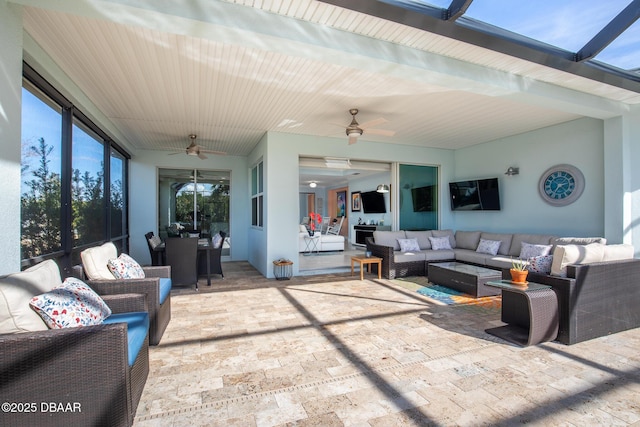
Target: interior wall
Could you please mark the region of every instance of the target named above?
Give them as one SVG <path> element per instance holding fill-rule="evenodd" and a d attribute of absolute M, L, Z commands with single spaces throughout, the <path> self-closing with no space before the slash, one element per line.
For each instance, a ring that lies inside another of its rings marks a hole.
<path fill-rule="evenodd" d="M 604 200 L 603 121 L 594 119 L 580 119 L 574 121 L 455 151 L 455 180 L 498 177 L 499 181 L 501 204 L 501 211 L 483 211 L 451 212 L 449 204 L 443 200 L 445 212 L 454 218 L 455 229 L 501 232 L 545 233 L 563 236 L 604 236 Z M 538 183 L 541 176 L 549 167 L 566 163 L 578 167 L 585 176 L 586 186 L 582 196 L 573 204 L 563 207 L 553 207 L 544 202 L 538 191 Z M 520 168 L 519 175 L 508 176 L 503 173 L 511 166 Z M 449 198 L 448 189 L 445 195 Z"/>

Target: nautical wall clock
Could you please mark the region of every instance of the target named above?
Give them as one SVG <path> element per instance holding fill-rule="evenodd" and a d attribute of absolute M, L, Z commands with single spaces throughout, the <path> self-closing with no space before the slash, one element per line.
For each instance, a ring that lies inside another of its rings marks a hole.
<path fill-rule="evenodd" d="M 539 183 L 539 192 L 542 198 L 549 204 L 553 206 L 566 206 L 576 201 L 581 195 L 585 186 L 585 180 L 583 175 L 579 169 L 574 166 L 566 164 L 559 164 L 548 169 L 541 175 Z"/>

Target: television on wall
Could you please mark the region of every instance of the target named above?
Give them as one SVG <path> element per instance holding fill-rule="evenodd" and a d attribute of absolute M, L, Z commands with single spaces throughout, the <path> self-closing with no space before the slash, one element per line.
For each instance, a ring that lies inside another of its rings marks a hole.
<path fill-rule="evenodd" d="M 386 213 L 386 207 L 385 203 L 384 194 L 376 191 L 372 191 L 368 192 L 361 192 L 361 200 L 362 208 L 364 213 Z"/>
<path fill-rule="evenodd" d="M 413 212 L 430 212 L 436 210 L 435 191 L 435 186 L 431 185 L 432 186 L 427 186 L 412 188 L 411 191 L 413 207 Z"/>
<path fill-rule="evenodd" d="M 482 210 L 500 210 L 500 200 L 499 193 L 498 178 L 485 179 L 462 181 L 449 183 L 451 203 L 451 211 Z"/>

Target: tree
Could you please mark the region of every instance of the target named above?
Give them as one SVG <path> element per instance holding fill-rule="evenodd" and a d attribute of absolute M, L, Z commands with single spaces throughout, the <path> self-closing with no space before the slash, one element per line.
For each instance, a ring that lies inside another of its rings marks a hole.
<path fill-rule="evenodd" d="M 38 145 L 33 145 L 28 148 L 28 153 L 38 158 L 38 169 L 30 173 L 32 179 L 24 182 L 29 189 L 21 195 L 21 225 L 22 229 L 21 246 L 23 259 L 50 253 L 60 250 L 61 246 L 60 220 L 61 210 L 61 184 L 60 175 L 52 172 L 49 167 L 50 161 L 49 157 L 54 147 L 47 144 L 43 138 L 38 138 Z M 22 170 L 23 179 L 29 172 L 29 165 L 23 165 Z"/>

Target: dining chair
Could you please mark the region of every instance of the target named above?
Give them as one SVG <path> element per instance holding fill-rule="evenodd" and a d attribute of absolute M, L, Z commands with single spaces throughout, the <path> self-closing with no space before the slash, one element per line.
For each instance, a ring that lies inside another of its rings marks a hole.
<path fill-rule="evenodd" d="M 154 250 L 156 246 L 162 242 L 159 237 L 155 236 L 153 232 L 149 232 L 145 234 L 145 239 L 147 242 L 151 258 L 152 266 L 159 266 L 163 265 L 162 256 L 163 258 L 163 252 Z"/>
<path fill-rule="evenodd" d="M 173 285 L 178 285 L 189 286 L 194 284 L 197 291 L 199 286 L 197 282 L 198 276 L 197 264 L 198 254 L 198 238 L 183 238 L 174 237 L 165 239 L 165 256 L 166 264 L 171 267 L 171 277 Z"/>
<path fill-rule="evenodd" d="M 198 259 L 198 275 L 202 276 L 207 274 L 206 256 L 209 255 L 210 259 L 210 274 L 219 274 L 224 279 L 224 275 L 222 270 L 221 259 L 221 255 L 224 242 L 226 235 L 225 231 L 221 231 L 218 233 L 221 237 L 219 247 L 214 247 L 206 251 L 200 251 Z M 211 240 L 209 244 L 213 245 L 215 241 Z"/>

